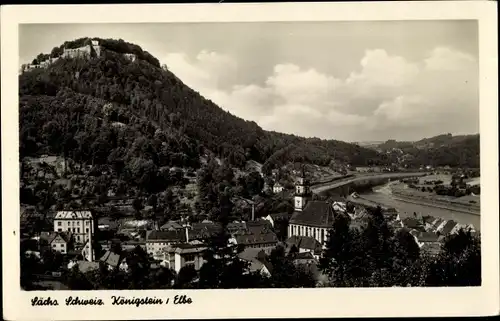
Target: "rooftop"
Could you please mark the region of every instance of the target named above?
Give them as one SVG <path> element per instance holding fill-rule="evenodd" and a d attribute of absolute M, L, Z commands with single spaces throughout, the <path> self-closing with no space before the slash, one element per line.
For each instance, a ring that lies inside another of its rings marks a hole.
<path fill-rule="evenodd" d="M 117 254 L 109 250 L 100 258 L 100 261 L 105 263 L 111 266 L 116 267 L 117 267 L 120 262 L 120 255 Z"/>
<path fill-rule="evenodd" d="M 301 248 L 311 250 L 315 252 L 321 252 L 322 248 L 320 242 L 315 239 L 311 237 L 303 236 L 291 236 L 293 237 L 288 238 L 286 242 L 286 244 L 290 247 L 294 246 L 294 245 L 299 249 Z"/>
<path fill-rule="evenodd" d="M 305 208 L 301 211 L 295 211 L 292 216 L 290 220 L 290 224 L 295 224 L 309 226 L 329 228 L 332 226 L 334 220 L 335 214 L 331 203 L 323 201 L 309 201 L 305 206 Z"/>
<path fill-rule="evenodd" d="M 54 219 L 92 219 L 92 215 L 91 211 L 58 211 L 56 214 Z"/>
<path fill-rule="evenodd" d="M 249 245 L 261 244 L 276 243 L 278 242 L 278 238 L 274 232 L 266 232 L 268 233 L 260 234 L 252 234 L 236 235 L 236 240 L 238 244 Z"/>
<path fill-rule="evenodd" d="M 180 241 L 185 242 L 186 240 L 186 236 L 184 230 L 162 231 L 154 230 L 152 230 L 147 232 L 146 239 L 148 241 L 161 241 L 176 242 Z"/>

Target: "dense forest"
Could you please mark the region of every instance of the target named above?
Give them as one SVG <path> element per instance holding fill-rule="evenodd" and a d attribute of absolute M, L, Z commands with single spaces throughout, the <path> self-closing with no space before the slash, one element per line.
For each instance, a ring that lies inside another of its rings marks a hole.
<path fill-rule="evenodd" d="M 46 154 L 65 154 L 81 164 L 102 164 L 111 162 L 110 157 L 128 164 L 135 158 L 151 161 L 157 166 L 170 165 L 197 167 L 199 156 L 210 151 L 237 167 L 243 166 L 248 159 L 266 163 L 263 170 L 267 171 L 291 161 L 303 161 L 325 166 L 334 158 L 357 165 L 382 164 L 383 160 L 377 152 L 344 142 L 332 140 L 310 139 L 266 131 L 253 122 L 243 120 L 225 111 L 187 86 L 164 66 L 160 67 L 158 60 L 139 47 L 121 40 L 98 39 L 102 48 L 100 56 L 91 58 L 60 58 L 46 68 L 35 69 L 23 73 L 19 76 L 20 112 L 20 151 L 22 156 Z M 90 43 L 90 38 L 81 38 L 55 47 L 50 54 L 41 54 L 33 61 L 38 63 L 49 57 L 59 57 L 65 48 L 77 48 Z M 137 54 L 138 60 L 133 62 L 124 57 L 123 53 Z"/>

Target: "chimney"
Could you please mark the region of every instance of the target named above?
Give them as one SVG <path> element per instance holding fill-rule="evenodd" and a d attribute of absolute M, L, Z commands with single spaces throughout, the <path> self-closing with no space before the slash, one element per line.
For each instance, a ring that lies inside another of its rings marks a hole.
<path fill-rule="evenodd" d="M 185 226 L 186 244 L 187 243 L 189 243 L 189 234 L 188 225 Z"/>
<path fill-rule="evenodd" d="M 252 204 L 252 221 L 256 220 L 255 219 L 255 204 Z"/>

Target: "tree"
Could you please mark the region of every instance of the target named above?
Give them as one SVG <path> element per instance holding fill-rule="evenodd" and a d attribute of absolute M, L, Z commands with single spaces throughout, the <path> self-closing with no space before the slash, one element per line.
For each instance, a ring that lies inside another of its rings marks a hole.
<path fill-rule="evenodd" d="M 349 216 L 342 214 L 335 216 L 332 228 L 329 233 L 327 238 L 326 247 L 319 262 L 319 267 L 330 279 L 334 286 L 345 286 L 349 277 L 348 272 L 350 269 L 354 253 L 354 243 L 353 236 L 349 227 L 350 223 Z"/>
<path fill-rule="evenodd" d="M 304 267 L 296 266 L 293 261 L 293 256 L 286 256 L 284 247 L 278 246 L 270 253 L 269 261 L 272 267 L 272 271 L 270 279 L 270 287 L 276 288 L 315 287 L 315 281 L 313 276 L 310 271 L 305 270 Z"/>
<path fill-rule="evenodd" d="M 443 248 L 437 259 L 430 262 L 426 279 L 426 286 L 477 286 L 481 285 L 481 264 L 480 237 L 474 235 L 469 231 L 465 231 L 462 229 L 455 235 L 448 236 L 443 244 Z"/>
<path fill-rule="evenodd" d="M 77 265 L 75 265 L 69 272 L 66 278 L 66 285 L 72 290 L 90 290 L 95 289 L 93 285 L 85 275 L 81 272 L 80 271 Z"/>
<path fill-rule="evenodd" d="M 177 277 L 176 282 L 174 286 L 176 288 L 191 288 L 193 287 L 192 283 L 196 277 L 197 273 L 193 266 L 189 265 L 181 268 Z"/>
<path fill-rule="evenodd" d="M 140 219 L 141 217 L 140 211 L 144 208 L 144 206 L 141 198 L 135 198 L 132 203 L 132 205 L 134 209 L 136 212 L 136 218 Z"/>

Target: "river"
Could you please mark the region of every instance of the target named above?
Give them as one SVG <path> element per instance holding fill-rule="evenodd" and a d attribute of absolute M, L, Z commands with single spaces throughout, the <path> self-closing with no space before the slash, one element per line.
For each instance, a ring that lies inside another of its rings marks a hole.
<path fill-rule="evenodd" d="M 431 206 L 411 203 L 399 200 L 393 198 L 389 185 L 390 183 L 385 185 L 373 188 L 373 192 L 364 193 L 360 194 L 361 197 L 371 201 L 379 203 L 386 206 L 395 208 L 400 214 L 401 218 L 412 216 L 415 211 L 419 215 L 430 215 L 436 217 L 440 217 L 446 220 L 452 219 L 461 224 L 472 224 L 476 230 L 480 230 L 480 216 Z"/>

